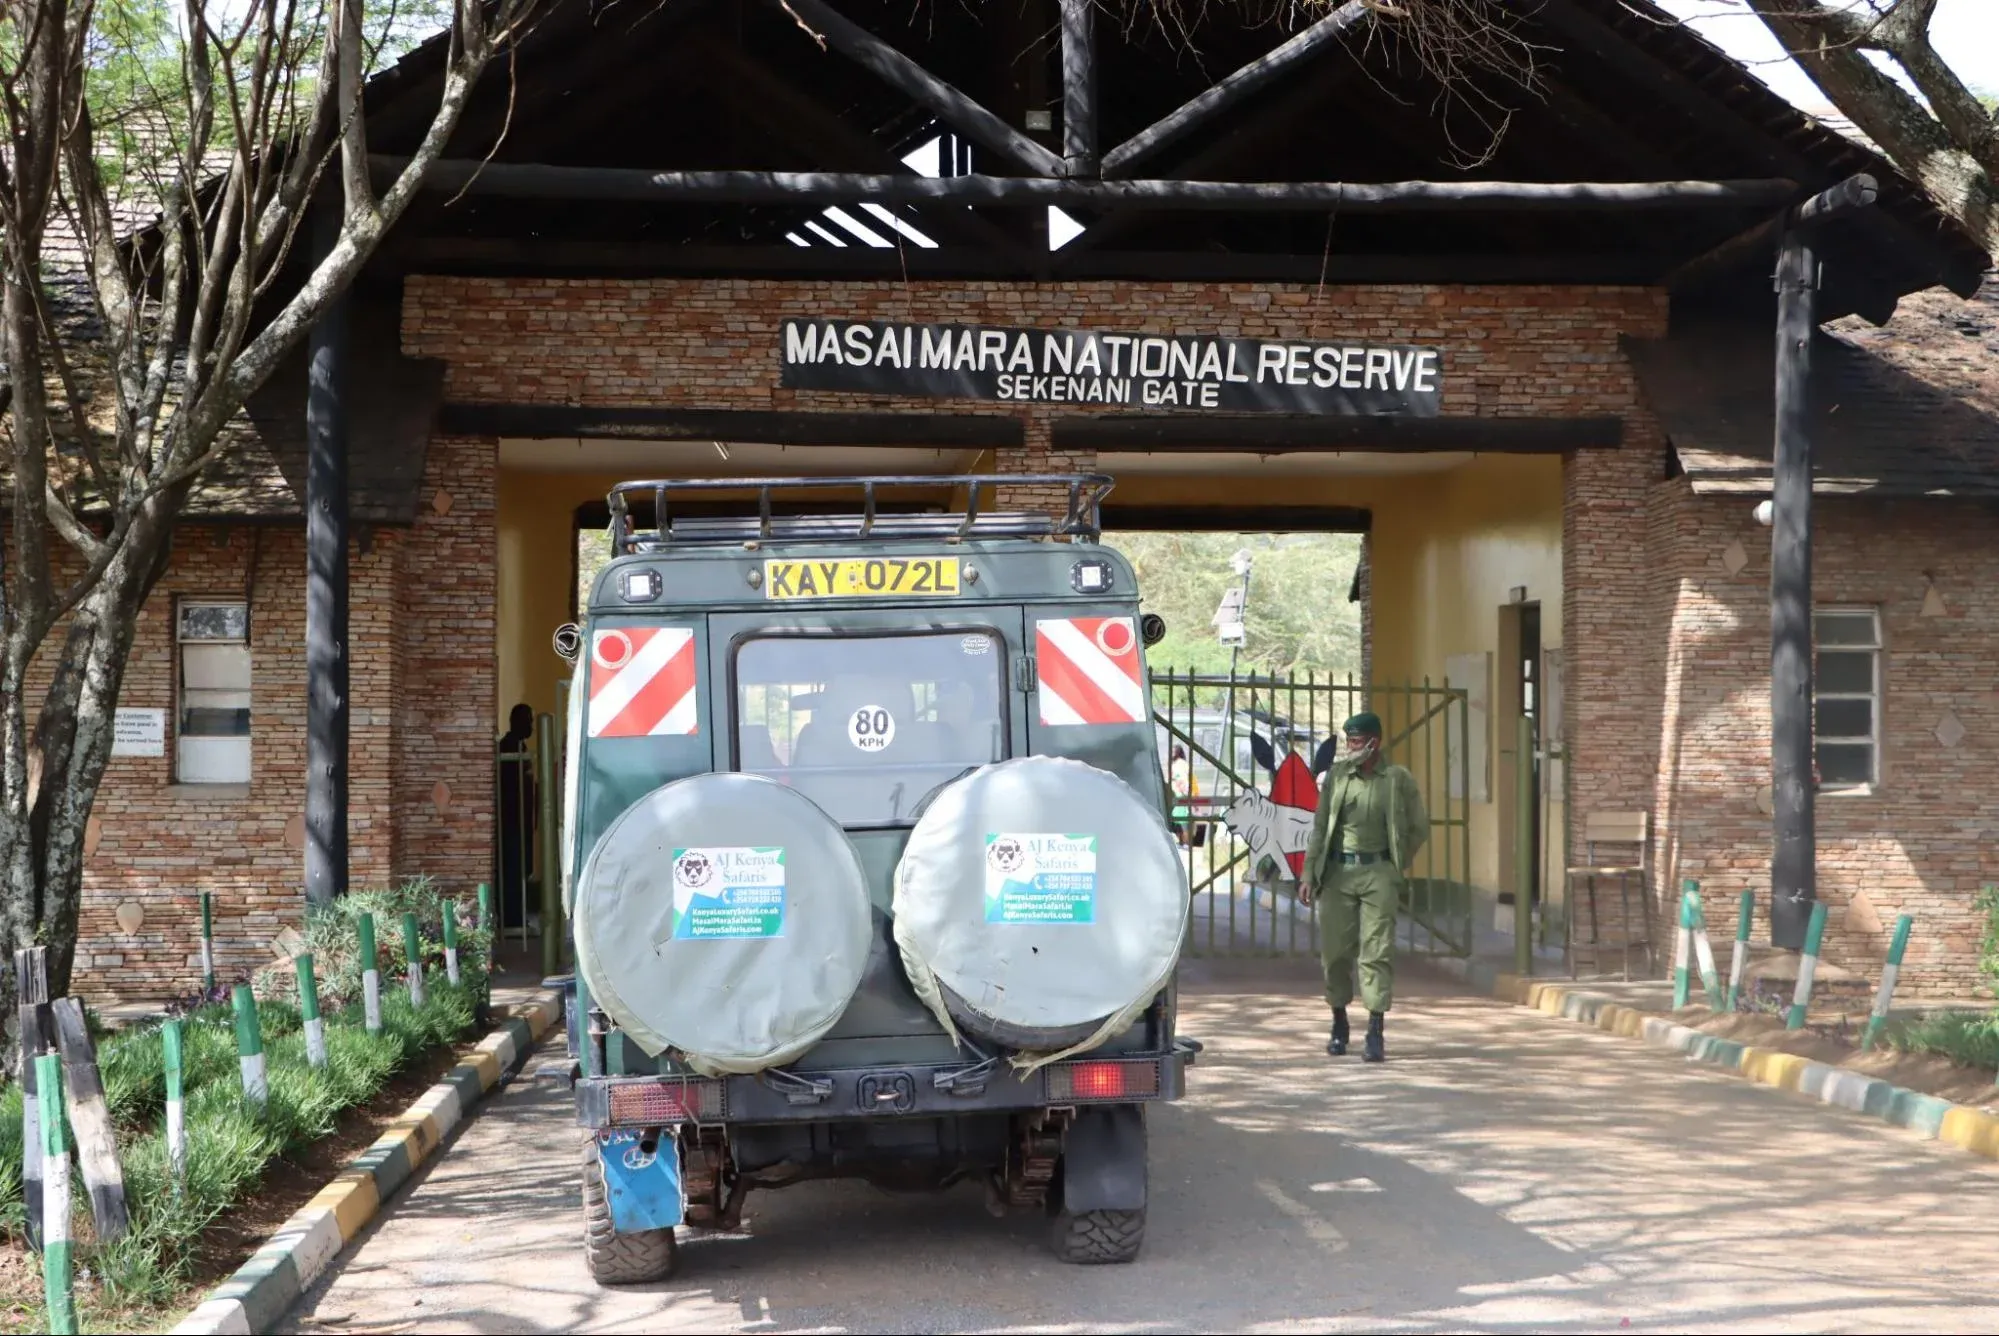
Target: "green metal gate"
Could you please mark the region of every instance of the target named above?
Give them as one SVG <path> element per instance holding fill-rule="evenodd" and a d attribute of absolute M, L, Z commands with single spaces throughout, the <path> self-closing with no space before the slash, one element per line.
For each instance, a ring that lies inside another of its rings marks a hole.
<path fill-rule="evenodd" d="M 1466 748 L 1453 742 L 1467 736 L 1467 692 L 1429 683 L 1367 684 L 1305 675 L 1200 675 L 1154 672 L 1150 682 L 1160 758 L 1173 794 L 1193 904 L 1190 949 L 1197 956 L 1316 956 L 1317 909 L 1301 906 L 1283 850 L 1300 845 L 1311 816 L 1270 803 L 1273 781 L 1288 755 L 1297 755 L 1308 771 L 1342 745 L 1339 728 L 1350 715 L 1370 708 L 1382 717 L 1386 758 L 1411 770 L 1424 794 L 1432 831 L 1409 874 L 1398 930 L 1398 948 L 1412 954 L 1469 956 L 1474 933 L 1470 883 L 1469 760 Z M 1185 752 L 1185 765 L 1174 763 L 1175 747 Z M 1246 838 L 1242 831 L 1275 833 Z"/>

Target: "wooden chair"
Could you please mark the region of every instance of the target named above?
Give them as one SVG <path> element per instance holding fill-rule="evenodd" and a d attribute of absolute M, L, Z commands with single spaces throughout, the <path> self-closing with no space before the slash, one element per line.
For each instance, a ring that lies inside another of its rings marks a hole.
<path fill-rule="evenodd" d="M 1629 982 L 1632 949 L 1643 951 L 1647 979 L 1656 974 L 1649 881 L 1650 821 L 1646 811 L 1598 811 L 1589 813 L 1584 820 L 1584 864 L 1567 868 L 1567 885 L 1571 924 L 1570 961 L 1572 978 L 1582 974 L 1582 958 L 1588 955 L 1592 974 L 1604 975 L 1603 958 L 1605 951 L 1622 951 L 1622 978 Z M 1598 898 L 1599 882 L 1615 882 L 1619 907 L 1613 933 L 1606 935 Z M 1579 882 L 1583 890 L 1580 907 L 1575 893 Z M 1633 914 L 1633 890 L 1638 904 Z"/>

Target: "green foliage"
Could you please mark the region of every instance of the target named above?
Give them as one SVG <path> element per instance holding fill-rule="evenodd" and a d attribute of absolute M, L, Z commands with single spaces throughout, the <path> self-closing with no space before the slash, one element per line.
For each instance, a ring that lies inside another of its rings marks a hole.
<path fill-rule="evenodd" d="M 161 1120 L 165 1094 L 160 1031 L 156 1025 L 111 1034 L 100 1047 L 99 1060 L 119 1137 L 132 1229 L 123 1240 L 84 1249 L 81 1262 L 98 1286 L 79 1295 L 82 1308 L 113 1314 L 177 1302 L 186 1286 L 204 1230 L 253 1191 L 272 1162 L 331 1135 L 345 1111 L 371 1101 L 402 1071 L 434 1048 L 460 1039 L 474 1024 L 477 993 L 434 976 L 427 979 L 425 1005 L 414 1009 L 404 992 L 388 992 L 383 1001 L 383 1033 L 371 1036 L 362 1028 L 359 1005 L 340 1010 L 325 1008 L 328 1066 L 315 1071 L 306 1060 L 299 1012 L 284 1000 L 259 1001 L 259 1016 L 265 1040 L 268 1100 L 260 1113 L 243 1101 L 230 1007 L 206 1006 L 183 1019 L 186 1145 L 185 1180 L 178 1190 L 172 1182 Z M 21 1094 L 17 1084 L 0 1093 L 0 1228 L 17 1239 L 24 1225 L 21 1179 Z M 80 1186 L 74 1212 L 87 1216 L 89 1207 Z"/>
<path fill-rule="evenodd" d="M 1889 1030 L 1886 1041 L 1902 1051 L 1935 1054 L 1967 1066 L 1999 1070 L 1999 1011 L 1977 1012 L 1954 1011 L 1934 1013 Z"/>
<path fill-rule="evenodd" d="M 1981 943 L 1980 969 L 1990 990 L 1999 995 L 1999 885 L 1987 885 L 1981 891 L 1976 904 L 1986 918 Z"/>
<path fill-rule="evenodd" d="M 1137 570 L 1142 608 L 1166 618 L 1167 638 L 1146 652 L 1151 668 L 1212 673 L 1229 671 L 1231 653 L 1218 644 L 1211 620 L 1226 588 L 1238 583 L 1229 559 L 1238 549 L 1247 549 L 1254 560 L 1247 601 L 1246 643 L 1237 659 L 1238 670 L 1280 674 L 1309 672 L 1334 678 L 1361 674 L 1360 606 L 1347 600 L 1361 549 L 1358 534 L 1187 534 L 1108 533 L 1103 540 L 1129 558 Z"/>
<path fill-rule="evenodd" d="M 488 932 L 477 928 L 477 905 L 445 894 L 431 878 L 416 878 L 393 888 L 358 891 L 338 898 L 331 907 L 309 909 L 304 936 L 307 950 L 312 954 L 323 1016 L 361 1004 L 363 963 L 359 955 L 358 928 L 361 915 L 372 912 L 384 998 L 392 996 L 396 984 L 406 976 L 408 962 L 401 924 L 404 913 L 416 913 L 420 931 L 420 948 L 427 970 L 443 975 L 443 905 L 454 901 L 458 921 L 461 982 L 476 995 L 484 995 Z M 266 967 L 256 979 L 258 995 L 293 1001 L 297 995 L 296 966 L 288 963 Z"/>

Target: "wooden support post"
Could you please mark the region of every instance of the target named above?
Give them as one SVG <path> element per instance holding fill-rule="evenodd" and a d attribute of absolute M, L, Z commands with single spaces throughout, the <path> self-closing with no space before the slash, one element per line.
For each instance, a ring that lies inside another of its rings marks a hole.
<path fill-rule="evenodd" d="M 1803 1028 L 1807 1017 L 1827 914 L 1826 907 L 1822 902 L 1814 902 L 1811 908 L 1803 949 L 1799 959 L 1798 972 L 1793 1001 L 1786 1018 L 1787 1029 L 1796 1030 Z"/>
<path fill-rule="evenodd" d="M 1812 460 L 1808 426 L 1808 393 L 1818 265 L 1808 234 L 1793 228 L 1782 240 L 1777 268 L 1776 431 L 1773 459 L 1771 601 L 1771 692 L 1773 800 L 1772 939 L 1774 946 L 1795 950 L 1802 946 L 1815 896 L 1815 820 L 1812 770 Z"/>
<path fill-rule="evenodd" d="M 310 331 L 307 399 L 306 578 L 307 739 L 305 891 L 309 904 L 329 906 L 348 887 L 349 601 L 349 522 L 347 453 L 348 327 L 347 298 L 336 298 Z M 324 255 L 336 241 L 337 220 L 324 209 L 314 221 L 316 253 Z"/>
<path fill-rule="evenodd" d="M 15 951 L 21 1079 L 23 1086 L 22 1120 L 23 1142 L 23 1198 L 26 1233 L 31 1249 L 42 1248 L 42 1200 L 43 1167 L 38 1058 L 53 1047 L 53 1023 L 50 1015 L 45 947 L 31 947 Z M 59 1099 L 59 1091 L 50 1091 L 50 1099 Z"/>
<path fill-rule="evenodd" d="M 34 1061 L 37 1085 L 42 1094 L 36 1138 L 45 1172 L 42 1187 L 41 1213 L 43 1218 L 43 1270 L 49 1333 L 53 1336 L 73 1336 L 78 1330 L 73 1297 L 72 1245 L 70 1231 L 70 1177 L 68 1151 L 64 1130 L 62 1087 L 59 1059 L 53 1054 L 42 1054 Z"/>
<path fill-rule="evenodd" d="M 1097 94 L 1094 13 L 1097 0 L 1061 0 L 1062 20 L 1064 166 L 1067 174 L 1076 177 L 1096 176 L 1100 169 L 1097 147 Z"/>
<path fill-rule="evenodd" d="M 1872 1048 L 1885 1024 L 1912 928 L 1912 916 L 1904 914 L 1898 917 L 1870 1016 L 1864 1031 L 1861 1046 L 1863 1052 Z"/>
<path fill-rule="evenodd" d="M 1522 978 L 1533 973 L 1532 909 L 1534 872 L 1533 849 L 1534 736 L 1532 719 L 1524 713 L 1518 718 L 1516 745 L 1515 856 L 1514 897 L 1515 971 Z"/>
<path fill-rule="evenodd" d="M 51 1004 L 67 1094 L 69 1124 L 74 1133 L 77 1156 L 90 1198 L 96 1233 L 100 1242 L 114 1242 L 129 1230 L 130 1219 L 115 1134 L 94 1049 L 81 1004 L 73 998 L 61 998 Z"/>
<path fill-rule="evenodd" d="M 1732 952 L 1730 975 L 1726 997 L 1726 1011 L 1735 1012 L 1739 1007 L 1741 986 L 1746 964 L 1754 910 L 1754 891 L 1745 890 L 1741 894 L 1736 932 Z"/>

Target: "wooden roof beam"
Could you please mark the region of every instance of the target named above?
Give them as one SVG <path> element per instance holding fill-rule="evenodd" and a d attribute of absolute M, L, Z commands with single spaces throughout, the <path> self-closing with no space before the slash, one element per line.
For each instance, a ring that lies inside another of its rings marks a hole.
<path fill-rule="evenodd" d="M 811 34 L 931 111 L 967 138 L 1043 177 L 1054 177 L 1063 173 L 1064 160 L 1016 131 L 988 109 L 952 85 L 936 77 L 889 44 L 844 17 L 823 0 L 769 0 L 795 18 Z"/>
<path fill-rule="evenodd" d="M 1290 70 L 1314 56 L 1325 45 L 1343 35 L 1372 12 L 1364 0 L 1351 0 L 1330 14 L 1258 59 L 1251 61 L 1103 156 L 1102 171 L 1106 178 L 1129 177 L 1139 164 L 1233 108 Z"/>
<path fill-rule="evenodd" d="M 944 178 L 864 174 L 733 171 L 654 172 L 642 169 L 578 167 L 452 159 L 438 161 L 426 175 L 425 189 L 494 196 L 585 201 L 838 204 L 948 202 L 1019 207 L 1070 205 L 1100 209 L 1131 208 L 1240 211 L 1438 212 L 1601 209 L 1630 210 L 1786 205 L 1797 197 L 1796 183 L 1783 179 L 1595 183 L 1474 181 L 1334 182 L 1221 182 L 1165 180 L 1101 180 L 973 175 Z M 386 179 L 402 168 L 402 159 L 375 154 L 370 161 Z"/>

